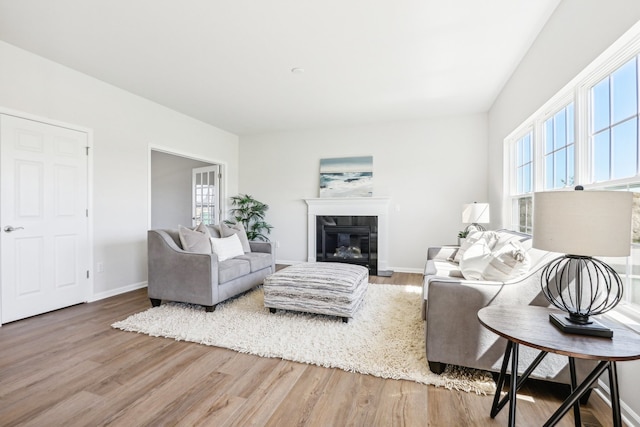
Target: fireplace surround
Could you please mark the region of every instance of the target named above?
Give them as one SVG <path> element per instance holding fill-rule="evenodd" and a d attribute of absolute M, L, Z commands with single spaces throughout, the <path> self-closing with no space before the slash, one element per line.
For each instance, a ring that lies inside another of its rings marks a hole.
<path fill-rule="evenodd" d="M 371 264 L 375 261 L 375 272 L 370 274 L 377 275 L 379 271 L 387 270 L 388 250 L 388 236 L 389 230 L 388 223 L 390 199 L 381 197 L 369 197 L 365 198 L 325 198 L 305 199 L 308 209 L 308 262 L 318 262 L 318 247 L 322 248 L 322 235 L 317 234 L 323 230 L 318 230 L 318 217 L 338 217 L 340 221 L 335 221 L 338 228 L 329 229 L 329 244 L 337 243 L 340 238 L 342 243 L 362 243 L 368 252 L 372 245 L 377 249 L 375 259 L 368 259 L 370 271 L 372 271 Z M 329 251 L 330 254 L 336 254 L 335 249 L 345 246 L 333 259 L 326 259 L 322 261 L 346 262 L 349 257 L 355 258 L 351 261 L 357 263 L 355 249 L 348 249 L 359 245 L 346 245 L 342 244 Z M 374 236 L 370 236 L 371 220 L 359 220 L 350 225 L 345 222 L 345 217 L 374 217 L 377 224 L 372 228 Z M 325 248 L 328 241 L 325 240 Z"/>

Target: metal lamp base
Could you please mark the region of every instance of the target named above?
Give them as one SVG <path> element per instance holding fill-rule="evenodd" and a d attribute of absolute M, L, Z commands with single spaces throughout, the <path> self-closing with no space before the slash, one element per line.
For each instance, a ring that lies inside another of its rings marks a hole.
<path fill-rule="evenodd" d="M 548 316 L 551 323 L 563 332 L 568 333 L 611 338 L 613 337 L 613 331 L 605 326 L 601 323 L 591 318 L 589 323 L 585 324 L 581 324 L 572 322 L 563 314 L 552 313 Z"/>

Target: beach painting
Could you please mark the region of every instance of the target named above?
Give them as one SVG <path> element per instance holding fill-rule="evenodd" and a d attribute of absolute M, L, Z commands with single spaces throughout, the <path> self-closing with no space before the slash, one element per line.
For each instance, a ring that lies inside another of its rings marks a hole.
<path fill-rule="evenodd" d="M 373 156 L 362 156 L 360 157 L 352 157 L 320 159 L 320 197 L 372 197 L 373 191 L 372 179 L 373 171 Z"/>

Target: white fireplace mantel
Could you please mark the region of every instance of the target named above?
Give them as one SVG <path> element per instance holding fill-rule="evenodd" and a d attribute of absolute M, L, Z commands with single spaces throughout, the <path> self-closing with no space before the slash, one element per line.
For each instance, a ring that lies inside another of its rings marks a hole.
<path fill-rule="evenodd" d="M 376 216 L 378 219 L 378 270 L 388 270 L 388 264 L 389 208 L 391 198 L 382 197 L 361 197 L 357 198 L 318 198 L 304 199 L 308 206 L 308 262 L 316 262 L 316 216 L 334 215 L 337 216 Z"/>

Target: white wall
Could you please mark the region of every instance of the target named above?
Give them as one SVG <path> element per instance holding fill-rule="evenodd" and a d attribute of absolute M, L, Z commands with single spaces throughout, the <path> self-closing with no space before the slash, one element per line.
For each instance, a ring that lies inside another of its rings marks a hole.
<path fill-rule="evenodd" d="M 503 146 L 504 138 L 563 87 L 627 30 L 640 19 L 640 2 L 636 0 L 563 0 L 504 88 L 489 112 L 489 194 L 492 205 L 492 218 L 494 227 L 501 224 L 498 216 L 493 216 L 493 207 L 502 204 Z M 635 414 L 640 414 L 640 400 L 636 399 L 640 380 L 640 362 L 627 362 L 618 364 L 621 397 Z"/>
<path fill-rule="evenodd" d="M 165 147 L 199 158 L 215 160 L 226 163 L 227 191 L 232 194 L 237 191 L 238 163 L 238 137 L 206 124 L 5 43 L 0 41 L 0 106 L 93 129 L 93 207 L 94 261 L 104 263 L 104 273 L 94 273 L 94 294 L 99 298 L 145 282 L 147 278 L 146 255 L 146 232 L 148 228 L 149 145 Z"/>
<path fill-rule="evenodd" d="M 319 160 L 324 158 L 373 155 L 373 170 L 374 196 L 391 197 L 390 222 L 389 268 L 399 271 L 423 271 L 428 246 L 457 242 L 457 232 L 463 228 L 461 221 L 461 207 L 463 203 L 486 200 L 487 194 L 487 117 L 483 114 L 465 116 L 436 118 L 427 120 L 395 122 L 354 127 L 277 133 L 241 137 L 240 152 L 240 192 L 247 193 L 270 205 L 266 220 L 274 226 L 270 239 L 280 243 L 276 257 L 282 263 L 304 261 L 307 257 L 307 209 L 303 199 L 319 197 Z"/>

